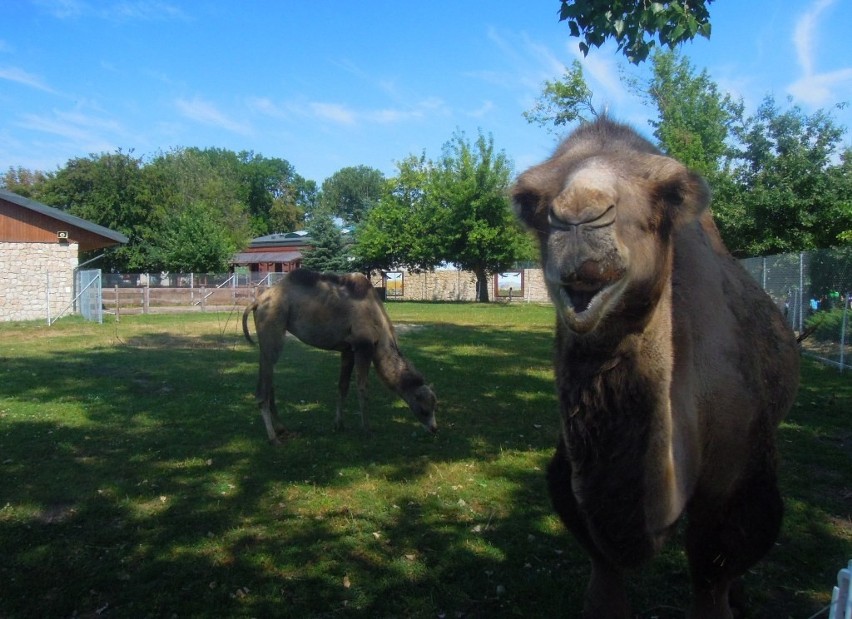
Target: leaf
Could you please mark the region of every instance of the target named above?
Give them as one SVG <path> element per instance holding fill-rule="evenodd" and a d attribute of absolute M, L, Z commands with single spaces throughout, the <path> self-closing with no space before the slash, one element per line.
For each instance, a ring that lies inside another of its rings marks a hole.
<path fill-rule="evenodd" d="M 351 587 L 351 583 L 349 578 L 346 574 L 343 578 L 343 584 L 344 588 L 348 589 Z"/>

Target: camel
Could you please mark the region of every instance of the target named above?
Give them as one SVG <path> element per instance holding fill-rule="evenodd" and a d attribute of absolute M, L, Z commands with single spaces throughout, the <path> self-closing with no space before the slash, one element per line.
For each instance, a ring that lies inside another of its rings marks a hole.
<path fill-rule="evenodd" d="M 772 301 L 726 250 L 709 210 L 710 192 L 703 178 L 661 152 L 629 127 L 605 117 L 577 128 L 547 160 L 522 173 L 511 190 L 515 212 L 537 237 L 548 292 L 556 308 L 555 379 L 561 414 L 560 438 L 547 472 L 548 490 L 556 512 L 591 558 L 591 572 L 584 600 L 583 617 L 631 618 L 624 572 L 650 561 L 685 514 L 685 544 L 692 588 L 690 618 L 728 619 L 741 609 L 741 576 L 770 550 L 781 526 L 783 506 L 777 483 L 776 428 L 794 401 L 798 385 L 799 355 L 795 338 Z"/>
<path fill-rule="evenodd" d="M 431 432 L 438 430 L 435 419 L 436 397 L 421 375 L 399 350 L 393 326 L 375 290 L 367 278 L 361 274 L 338 275 L 298 269 L 291 272 L 263 293 L 244 310 L 242 322 L 244 336 L 253 345 L 247 322 L 249 313 L 253 313 L 260 351 L 259 377 L 256 395 L 270 442 L 278 445 L 285 431 L 278 415 L 274 397 L 273 369 L 281 353 L 285 335 L 288 331 L 306 344 L 322 349 L 340 351 L 341 359 L 335 425 L 336 430 L 343 428 L 343 409 L 354 367 L 357 377 L 357 390 L 362 425 L 366 432 L 370 430 L 367 415 L 367 382 L 370 363 L 374 364 L 382 381 L 406 402 L 418 420 Z"/>

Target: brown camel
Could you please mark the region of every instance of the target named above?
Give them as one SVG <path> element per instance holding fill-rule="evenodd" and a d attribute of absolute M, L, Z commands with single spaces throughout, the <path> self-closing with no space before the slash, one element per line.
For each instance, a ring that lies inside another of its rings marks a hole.
<path fill-rule="evenodd" d="M 590 556 L 592 567 L 584 604 L 585 618 L 631 618 L 623 571 L 646 562 L 657 552 L 684 513 L 687 517 L 685 543 L 692 585 L 691 618 L 729 618 L 742 601 L 729 594 L 743 573 L 770 551 L 779 531 L 783 508 L 777 485 L 776 428 L 793 402 L 798 384 L 799 358 L 796 341 L 773 302 L 726 251 L 709 211 L 710 194 L 704 180 L 661 152 L 630 128 L 604 118 L 577 128 L 546 161 L 521 174 L 512 192 L 517 214 L 538 236 L 545 279 L 557 311 L 555 374 L 562 419 L 560 440 L 548 470 L 549 492 L 556 511 Z"/>
<path fill-rule="evenodd" d="M 341 365 L 335 427 L 341 429 L 343 424 L 342 410 L 348 391 L 353 368 L 357 374 L 357 388 L 362 426 L 369 431 L 367 415 L 367 381 L 371 361 L 383 382 L 406 402 L 419 421 L 432 433 L 437 429 L 435 418 L 436 397 L 421 375 L 402 354 L 398 348 L 394 328 L 376 292 L 367 278 L 360 274 L 339 275 L 296 269 L 261 294 L 244 312 L 242 321 L 245 338 L 252 344 L 247 322 L 249 313 L 253 311 L 260 352 L 259 377 L 256 396 L 270 441 L 278 445 L 284 428 L 278 416 L 274 396 L 273 369 L 280 355 L 287 330 L 306 344 L 322 349 L 341 351 Z"/>

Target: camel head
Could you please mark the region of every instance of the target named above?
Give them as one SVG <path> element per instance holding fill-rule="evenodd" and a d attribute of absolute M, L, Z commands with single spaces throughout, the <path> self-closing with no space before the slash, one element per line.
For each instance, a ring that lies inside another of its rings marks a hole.
<path fill-rule="evenodd" d="M 629 299 L 630 313 L 652 307 L 659 297 L 662 282 L 670 272 L 671 238 L 673 229 L 695 219 L 709 204 L 709 192 L 703 180 L 675 160 L 659 155 L 652 145 L 622 125 L 603 119 L 579 129 L 567 139 L 550 159 L 522 174 L 511 191 L 517 214 L 538 236 L 545 281 L 561 321 L 570 330 L 578 334 L 592 333 L 610 315 L 627 311 L 625 301 Z"/>
<path fill-rule="evenodd" d="M 402 396 L 419 422 L 423 425 L 425 429 L 432 433 L 437 432 L 437 425 L 435 417 L 435 412 L 437 405 L 437 399 L 431 387 L 425 384 L 421 385 L 403 393 Z"/>

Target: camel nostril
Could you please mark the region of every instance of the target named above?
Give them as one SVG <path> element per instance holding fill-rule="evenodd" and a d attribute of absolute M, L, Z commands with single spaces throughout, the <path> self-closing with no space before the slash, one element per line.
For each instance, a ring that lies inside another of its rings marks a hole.
<path fill-rule="evenodd" d="M 595 283 L 600 282 L 603 278 L 603 273 L 599 262 L 594 260 L 586 260 L 577 268 L 576 273 L 577 279 L 584 283 Z"/>

